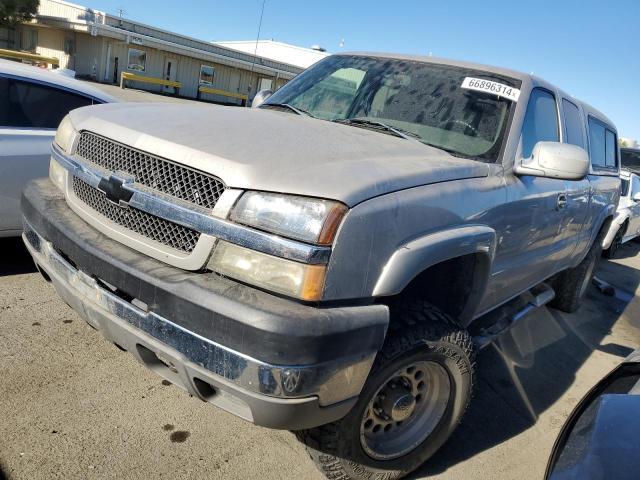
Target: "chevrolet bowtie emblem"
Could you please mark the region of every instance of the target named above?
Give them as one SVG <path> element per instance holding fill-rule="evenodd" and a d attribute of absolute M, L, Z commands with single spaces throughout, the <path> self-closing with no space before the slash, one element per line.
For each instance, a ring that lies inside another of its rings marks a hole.
<path fill-rule="evenodd" d="M 126 188 L 127 184 L 133 183 L 134 178 L 116 175 L 112 175 L 108 178 L 102 178 L 98 185 L 98 190 L 104 193 L 108 200 L 123 207 L 126 207 L 134 192 Z"/>

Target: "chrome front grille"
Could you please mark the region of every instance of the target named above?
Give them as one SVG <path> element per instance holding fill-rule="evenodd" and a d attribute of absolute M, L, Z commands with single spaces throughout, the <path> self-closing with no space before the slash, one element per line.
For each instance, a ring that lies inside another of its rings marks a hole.
<path fill-rule="evenodd" d="M 156 156 L 143 152 L 90 132 L 83 131 L 80 135 L 75 154 L 90 162 L 113 172 L 122 171 L 134 176 L 137 183 L 207 209 L 212 209 L 226 188 L 221 180 L 215 177 L 172 162 Z"/>
<path fill-rule="evenodd" d="M 72 186 L 75 196 L 93 210 L 97 212 L 116 224 L 128 230 L 160 243 L 168 247 L 190 254 L 194 249 L 200 237 L 200 233 L 191 229 L 149 214 L 131 207 L 122 207 L 108 200 L 103 193 L 77 177 L 72 176 Z"/>

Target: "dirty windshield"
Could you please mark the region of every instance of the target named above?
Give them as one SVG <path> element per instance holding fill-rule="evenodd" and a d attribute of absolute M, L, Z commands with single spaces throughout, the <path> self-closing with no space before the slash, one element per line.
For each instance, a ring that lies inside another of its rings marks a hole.
<path fill-rule="evenodd" d="M 483 71 L 415 61 L 345 55 L 330 57 L 304 72 L 268 99 L 264 105 L 286 104 L 320 119 L 349 123 L 359 127 L 381 123 L 407 133 L 425 143 L 448 151 L 455 155 L 489 161 L 495 160 L 499 154 L 511 110 L 515 105 L 520 85 L 518 80 Z"/>

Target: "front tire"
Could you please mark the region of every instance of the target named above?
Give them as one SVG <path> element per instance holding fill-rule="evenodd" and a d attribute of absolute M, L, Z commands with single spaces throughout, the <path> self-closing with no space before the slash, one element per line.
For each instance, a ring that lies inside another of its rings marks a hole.
<path fill-rule="evenodd" d="M 357 403 L 345 418 L 330 424 L 296 433 L 307 449 L 316 466 L 330 479 L 343 480 L 361 478 L 399 479 L 423 464 L 451 435 L 467 408 L 472 394 L 475 354 L 472 340 L 467 332 L 460 328 L 445 314 L 429 304 L 421 301 L 408 301 L 392 308 L 392 318 L 398 327 L 390 333 L 374 364 Z"/>

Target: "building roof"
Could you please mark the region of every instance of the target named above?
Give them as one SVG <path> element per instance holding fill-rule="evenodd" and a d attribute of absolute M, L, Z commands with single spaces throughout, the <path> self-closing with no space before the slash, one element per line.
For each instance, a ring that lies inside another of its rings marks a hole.
<path fill-rule="evenodd" d="M 330 54 L 326 52 L 312 48 L 306 48 L 272 40 L 250 40 L 248 41 L 221 41 L 211 42 L 217 45 L 253 55 L 288 64 L 302 68 L 307 68 Z"/>

